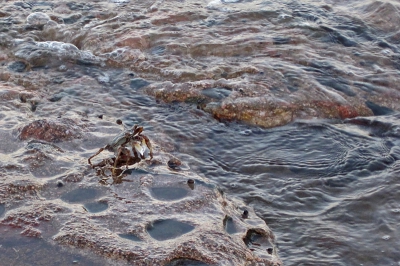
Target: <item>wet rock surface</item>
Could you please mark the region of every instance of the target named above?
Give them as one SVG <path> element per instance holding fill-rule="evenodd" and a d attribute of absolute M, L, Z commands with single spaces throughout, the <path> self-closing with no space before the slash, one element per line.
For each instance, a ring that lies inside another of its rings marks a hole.
<path fill-rule="evenodd" d="M 154 148 L 154 159 L 147 157 L 129 166 L 130 170 L 125 170 L 119 182 L 112 182 L 113 178 L 106 179 L 88 165 L 88 158 L 104 145 L 105 140 L 112 138 L 121 131 L 122 121 L 104 121 L 108 117 L 88 116 L 79 112 L 65 112 L 65 116 L 73 118 L 58 118 L 54 109 L 49 116 L 43 119 L 41 113 L 77 93 L 66 93 L 60 101 L 48 101 L 47 96 L 36 92 L 22 94 L 18 86 L 5 86 L 2 96 L 5 103 L 2 107 L 7 127 L 0 132 L 5 142 L 0 145 L 5 160 L 1 162 L 0 185 L 0 229 L 6 235 L 12 232 L 20 237 L 39 239 L 42 245 L 65 246 L 65 257 L 73 257 L 77 250 L 84 256 L 84 260 L 95 261 L 102 257 L 122 265 L 186 265 L 193 262 L 199 265 L 250 265 L 254 264 L 271 265 L 282 265 L 277 253 L 274 235 L 263 220 L 256 215 L 253 210 L 243 203 L 223 194 L 216 185 L 192 171 L 186 162 L 164 151 L 162 146 L 151 141 Z M 246 239 L 249 230 L 256 230 L 275 251 L 253 252 Z M 17 115 L 17 119 L 11 119 L 19 110 L 23 110 L 31 97 L 36 97 L 42 102 L 36 111 L 26 110 L 29 117 Z M 103 152 L 93 160 L 100 161 L 113 155 Z M 224 219 L 231 216 L 230 226 L 235 228 L 235 232 L 227 229 Z M 250 209 L 247 218 L 242 217 L 243 209 Z M 17 262 L 22 265 L 26 262 L 22 257 Z M 18 245 L 13 242 L 12 247 L 19 251 Z M 62 260 L 61 265 L 68 265 L 68 261 Z M 103 134 L 96 133 L 100 128 Z M 37 262 L 44 261 L 35 257 Z M 108 265 L 103 262 L 96 265 Z"/>
<path fill-rule="evenodd" d="M 249 230 L 256 230 L 274 248 L 274 236 L 264 222 L 251 211 L 248 219 L 242 219 L 240 209 L 245 207 L 231 201 L 221 194 L 215 186 L 200 178 L 196 179 L 196 186 L 192 191 L 187 184 L 187 176 L 196 176 L 189 172 L 178 174 L 168 174 L 167 166 L 159 166 L 150 170 L 159 173 L 125 177 L 126 182 L 116 185 L 110 186 L 107 193 L 103 196 L 103 200 L 107 202 L 108 208 L 97 213 L 79 211 L 79 206 L 69 206 L 77 209 L 68 215 L 72 217 L 65 222 L 58 233 L 53 237 L 54 241 L 60 244 L 79 247 L 108 257 L 130 261 L 137 265 L 163 265 L 184 258 L 189 261 L 193 260 L 209 265 L 225 264 L 230 265 L 245 265 L 253 263 L 262 263 L 266 265 L 281 265 L 275 253 L 270 255 L 265 248 L 264 254 L 255 255 L 246 245 L 246 236 Z M 154 197 L 154 188 L 167 188 L 172 185 L 187 191 L 186 195 L 175 197 Z M 224 230 L 223 220 L 226 215 L 235 217 L 234 223 L 238 231 L 234 234 L 230 234 Z M 163 245 L 166 240 L 169 245 Z M 216 258 L 214 254 L 220 254 Z"/>
<path fill-rule="evenodd" d="M 150 174 L 128 175 L 123 183 L 106 186 L 94 185 L 84 180 L 78 185 L 67 182 L 61 187 L 44 183 L 40 186 L 29 185 L 26 189 L 20 186 L 14 190 L 4 189 L 1 207 L 6 210 L 0 221 L 0 225 L 21 228 L 21 235 L 42 238 L 46 241 L 83 249 L 87 252 L 140 265 L 176 265 L 180 261 L 194 261 L 200 265 L 244 265 L 259 263 L 266 265 L 281 265 L 275 251 L 268 253 L 267 249 L 261 249 L 254 253 L 248 244 L 249 232 L 255 232 L 267 242 L 269 248 L 276 249 L 273 234 L 264 222 L 251 210 L 246 220 L 241 217 L 243 207 L 249 209 L 243 203 L 233 201 L 222 194 L 216 186 L 190 172 L 170 173 L 166 163 L 158 166 L 148 166 L 146 162 L 140 166 Z M 11 198 L 18 196 L 25 201 L 30 194 L 31 202 L 17 208 Z M 236 228 L 235 232 L 225 228 L 224 220 L 226 216 L 232 217 L 229 223 Z M 196 184 L 192 190 L 188 185 L 188 177 L 194 178 Z M 158 160 L 167 161 L 168 157 L 163 154 L 157 154 Z M 182 193 L 177 197 L 173 190 L 179 189 Z M 161 243 L 167 241 L 167 246 Z"/>
<path fill-rule="evenodd" d="M 81 128 L 75 124 L 73 120 L 67 119 L 56 121 L 51 121 L 44 119 L 40 119 L 42 120 L 37 120 L 21 128 L 20 129 L 19 139 L 23 140 L 32 139 L 41 140 L 49 142 L 56 142 L 68 140 L 75 138 L 79 138 L 81 135 Z"/>

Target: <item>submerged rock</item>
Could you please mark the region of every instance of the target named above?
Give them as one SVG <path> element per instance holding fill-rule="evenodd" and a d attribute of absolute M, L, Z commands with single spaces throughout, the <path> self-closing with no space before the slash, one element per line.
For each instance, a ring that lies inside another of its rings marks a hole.
<path fill-rule="evenodd" d="M 27 125 L 20 128 L 20 132 L 19 137 L 22 140 L 33 139 L 46 141 L 51 142 L 56 142 L 68 140 L 81 137 L 81 127 L 77 125 L 74 121 L 70 119 L 50 120 L 44 119 L 40 119 L 32 122 Z"/>
<path fill-rule="evenodd" d="M 144 89 L 146 93 L 166 102 L 185 102 L 191 104 L 195 104 L 200 108 L 209 113 L 219 120 L 240 121 L 253 125 L 261 126 L 270 128 L 287 124 L 297 119 L 307 119 L 316 117 L 320 118 L 339 119 L 344 119 L 359 116 L 365 116 L 372 115 L 371 109 L 363 103 L 356 102 L 349 102 L 343 99 L 329 99 L 316 97 L 313 99 L 304 99 L 300 97 L 294 97 L 289 101 L 276 97 L 270 92 L 263 94 L 263 88 L 259 88 L 249 85 L 246 91 L 242 89 L 247 84 L 231 82 L 224 80 L 212 81 L 214 80 L 204 80 L 196 82 L 189 82 L 177 84 L 169 82 L 151 84 Z"/>

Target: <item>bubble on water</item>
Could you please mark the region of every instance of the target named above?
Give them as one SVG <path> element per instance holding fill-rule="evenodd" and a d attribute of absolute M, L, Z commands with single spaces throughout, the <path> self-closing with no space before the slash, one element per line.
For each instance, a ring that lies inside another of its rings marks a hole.
<path fill-rule="evenodd" d="M 389 240 L 390 238 L 390 236 L 388 235 L 382 236 L 382 239 L 385 240 Z"/>

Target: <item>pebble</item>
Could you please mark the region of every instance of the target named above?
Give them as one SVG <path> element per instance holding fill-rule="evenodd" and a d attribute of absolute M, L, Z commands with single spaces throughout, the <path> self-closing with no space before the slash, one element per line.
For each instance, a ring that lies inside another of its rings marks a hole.
<path fill-rule="evenodd" d="M 179 159 L 173 158 L 169 160 L 167 164 L 169 168 L 176 170 L 180 168 L 179 167 L 181 166 L 181 161 L 177 160 Z"/>

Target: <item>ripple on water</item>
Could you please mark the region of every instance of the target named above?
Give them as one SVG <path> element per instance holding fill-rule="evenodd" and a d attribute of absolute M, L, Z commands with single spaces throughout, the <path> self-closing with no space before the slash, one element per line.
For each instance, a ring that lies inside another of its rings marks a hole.
<path fill-rule="evenodd" d="M 165 240 L 177 238 L 193 230 L 194 228 L 195 227 L 189 224 L 172 219 L 167 219 L 165 220 L 158 220 L 147 226 L 147 231 L 150 235 L 153 238 L 159 241 L 163 241 Z"/>

